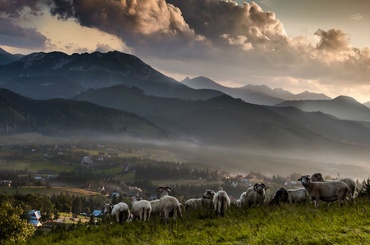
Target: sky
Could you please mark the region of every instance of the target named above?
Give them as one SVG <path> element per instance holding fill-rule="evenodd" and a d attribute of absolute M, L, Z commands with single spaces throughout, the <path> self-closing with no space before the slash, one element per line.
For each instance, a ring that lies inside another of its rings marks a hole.
<path fill-rule="evenodd" d="M 104 52 L 115 50 L 135 55 L 159 71 L 180 81 L 187 77 L 205 76 L 225 86 L 240 87 L 249 84 L 259 85 L 264 84 L 272 88 L 283 88 L 294 93 L 306 91 L 323 93 L 333 98 L 340 95 L 350 96 L 363 103 L 370 100 L 370 0 L 262 0 L 258 1 L 222 0 L 7 0 L 0 0 L 0 47 L 11 53 L 22 53 L 61 51 L 69 54 L 99 51 Z"/>

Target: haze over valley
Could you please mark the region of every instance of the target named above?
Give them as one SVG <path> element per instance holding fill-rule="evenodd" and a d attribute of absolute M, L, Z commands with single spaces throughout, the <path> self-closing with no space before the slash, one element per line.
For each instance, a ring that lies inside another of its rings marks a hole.
<path fill-rule="evenodd" d="M 265 85 L 248 85 L 237 88 L 225 87 L 206 77 L 186 78 L 181 82 L 159 72 L 135 56 L 115 51 L 104 53 L 99 52 L 69 55 L 60 52 L 42 53 L 33 53 L 25 56 L 13 55 L 2 50 L 0 57 L 1 62 L 0 69 L 0 122 L 1 144 L 19 144 L 27 141 L 21 137 L 41 137 L 41 143 L 46 141 L 42 137 L 60 139 L 66 142 L 78 141 L 128 143 L 167 150 L 173 154 L 173 159 L 204 164 L 236 173 L 245 173 L 256 171 L 271 175 L 276 174 L 285 175 L 295 172 L 306 174 L 321 172 L 334 176 L 338 174 L 358 178 L 367 178 L 369 173 L 370 139 L 370 109 L 349 96 L 341 96 L 333 99 L 323 94 L 308 92 L 294 94 L 282 88 L 271 89 Z"/>

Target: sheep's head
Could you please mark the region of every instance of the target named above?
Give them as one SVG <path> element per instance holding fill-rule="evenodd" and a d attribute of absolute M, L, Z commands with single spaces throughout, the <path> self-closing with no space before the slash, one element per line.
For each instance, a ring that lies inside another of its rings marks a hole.
<path fill-rule="evenodd" d="M 259 193 L 263 193 L 268 187 L 265 187 L 267 186 L 263 183 L 256 183 L 253 187 L 254 191 L 255 191 Z"/>
<path fill-rule="evenodd" d="M 163 186 L 165 187 L 161 186 L 163 187 L 158 187 L 157 191 L 159 191 L 161 195 L 161 197 L 166 196 L 170 193 L 169 192 L 173 191 L 172 190 L 169 186 Z"/>
<path fill-rule="evenodd" d="M 136 196 L 132 196 L 130 199 L 132 203 L 133 202 L 137 201 L 137 200 Z"/>
<path fill-rule="evenodd" d="M 309 186 L 310 182 L 310 176 L 308 175 L 303 175 L 305 176 L 301 176 L 301 178 L 297 180 L 301 182 L 304 187 L 305 187 Z"/>
<path fill-rule="evenodd" d="M 110 203 L 106 203 L 102 208 L 103 215 L 108 214 L 110 214 L 112 210 L 114 205 Z"/>
<path fill-rule="evenodd" d="M 207 191 L 203 194 L 203 198 L 206 199 L 213 199 L 213 197 L 215 194 L 216 193 L 212 190 L 205 190 Z"/>
<path fill-rule="evenodd" d="M 270 202 L 269 204 L 272 205 L 277 204 L 277 205 L 281 202 L 288 202 L 289 196 L 287 190 L 283 189 L 285 188 L 282 188 L 278 189 L 275 193 L 273 198 Z"/>
<path fill-rule="evenodd" d="M 324 180 L 321 173 L 314 173 L 311 177 L 311 181 L 315 182 L 316 181 L 324 181 Z"/>

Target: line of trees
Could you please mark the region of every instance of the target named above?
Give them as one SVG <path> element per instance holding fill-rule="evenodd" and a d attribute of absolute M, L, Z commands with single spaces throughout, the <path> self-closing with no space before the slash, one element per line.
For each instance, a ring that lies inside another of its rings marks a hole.
<path fill-rule="evenodd" d="M 28 219 L 28 212 L 31 210 L 40 210 L 42 217 L 42 221 L 53 219 L 57 219 L 60 212 L 72 213 L 74 214 L 85 213 L 89 214 L 95 209 L 100 209 L 102 204 L 106 201 L 106 197 L 102 196 L 103 195 L 88 196 L 72 195 L 67 192 L 65 193 L 61 192 L 60 194 L 54 194 L 50 197 L 45 195 L 35 194 L 20 194 L 10 195 L 0 194 L 0 202 L 6 202 L 10 203 L 13 207 L 19 207 L 22 211 L 21 219 Z"/>

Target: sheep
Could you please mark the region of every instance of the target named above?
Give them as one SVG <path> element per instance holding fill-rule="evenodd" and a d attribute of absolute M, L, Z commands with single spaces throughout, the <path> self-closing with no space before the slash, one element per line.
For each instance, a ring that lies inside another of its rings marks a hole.
<path fill-rule="evenodd" d="M 282 202 L 291 203 L 289 204 L 298 203 L 304 203 L 308 201 L 309 200 L 309 196 L 305 188 L 290 189 L 286 190 L 283 188 L 279 188 L 275 193 L 273 199 L 268 203 L 271 205 L 278 205 Z"/>
<path fill-rule="evenodd" d="M 287 190 L 283 188 L 279 188 L 275 193 L 272 199 L 270 200 L 269 205 L 278 205 L 283 202 L 287 203 L 288 201 L 289 203 L 289 195 Z"/>
<path fill-rule="evenodd" d="M 221 190 L 218 191 L 218 192 L 214 194 L 213 201 L 214 209 L 216 213 L 222 216 L 224 216 L 225 212 L 230 205 L 230 199 L 228 195 L 225 191 Z"/>
<path fill-rule="evenodd" d="M 326 202 L 333 202 L 338 200 L 340 206 L 345 203 L 346 196 L 350 191 L 348 185 L 341 181 L 334 180 L 329 182 L 312 182 L 309 175 L 305 175 L 298 179 L 302 184 L 305 188 L 311 198 L 314 202 L 315 208 L 318 208 L 320 205 L 320 200 Z"/>
<path fill-rule="evenodd" d="M 131 200 L 132 204 L 132 208 L 131 211 L 133 215 L 133 219 L 139 218 L 140 221 L 148 221 L 150 217 L 152 209 L 152 207 L 149 201 L 145 200 L 137 200 L 136 197 L 132 197 Z"/>
<path fill-rule="evenodd" d="M 181 205 L 176 197 L 170 196 L 167 194 L 172 191 L 170 187 L 166 186 L 167 187 L 160 187 L 157 189 L 161 194 L 161 196 L 155 208 L 160 214 L 161 215 L 163 214 L 164 219 L 165 223 L 168 223 L 169 219 L 169 217 L 173 217 L 175 221 L 177 216 L 182 217 L 182 213 L 181 209 L 182 205 Z"/>
<path fill-rule="evenodd" d="M 160 199 L 154 199 L 156 200 L 151 200 L 150 202 L 152 209 L 151 214 L 157 214 L 162 217 L 163 215 L 164 214 L 160 212 L 163 210 L 160 209 L 161 207 L 160 203 L 159 205 Z"/>
<path fill-rule="evenodd" d="M 262 205 L 263 204 L 266 197 L 266 189 L 268 189 L 265 184 L 261 183 L 256 183 L 253 187 L 249 187 L 245 193 L 244 191 L 241 195 L 239 200 L 240 200 L 241 207 L 249 207 L 253 206 Z"/>
<path fill-rule="evenodd" d="M 204 193 L 202 198 L 194 198 L 188 199 L 185 203 L 185 209 L 189 210 L 200 209 L 211 209 L 213 205 L 213 197 L 215 194 L 215 192 L 211 190 L 206 190 L 206 192 Z"/>
<path fill-rule="evenodd" d="M 305 188 L 298 188 L 294 189 L 289 189 L 287 190 L 289 198 L 289 203 L 293 204 L 294 203 L 307 203 L 305 202 L 309 201 L 309 196 Z"/>
<path fill-rule="evenodd" d="M 102 209 L 103 211 L 103 215 L 109 214 L 110 215 L 114 218 L 116 219 L 117 223 L 121 224 L 129 218 L 130 214 L 129 208 L 127 204 L 123 202 L 120 202 L 115 205 L 108 203 L 104 205 Z"/>
<path fill-rule="evenodd" d="M 354 180 L 350 178 L 341 178 L 339 180 L 345 183 L 349 186 L 350 189 L 351 199 L 354 203 L 355 202 L 356 190 L 356 184 Z M 314 173 L 311 177 L 311 181 L 316 182 L 314 181 L 324 182 L 326 181 L 323 177 L 321 173 Z"/>

